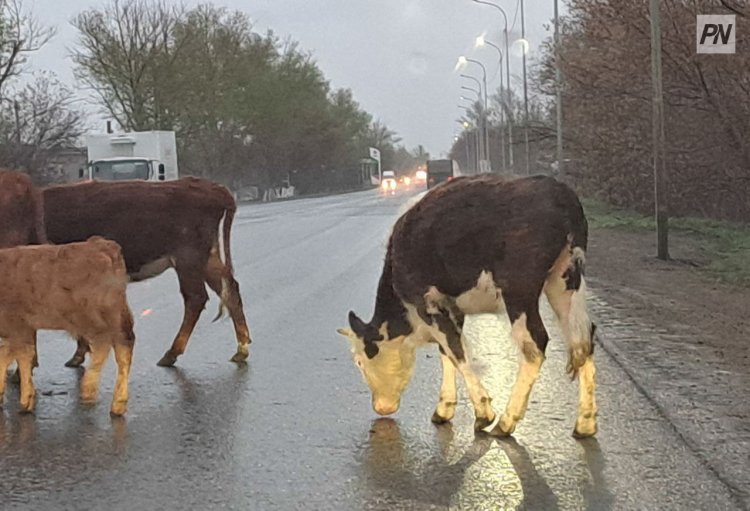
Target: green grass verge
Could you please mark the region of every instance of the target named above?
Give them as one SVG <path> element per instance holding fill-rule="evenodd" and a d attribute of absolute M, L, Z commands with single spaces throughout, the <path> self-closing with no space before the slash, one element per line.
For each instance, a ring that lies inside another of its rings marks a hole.
<path fill-rule="evenodd" d="M 750 287 L 750 226 L 737 223 L 707 219 L 686 217 L 670 219 L 670 231 L 678 233 L 689 239 L 705 255 L 708 262 L 700 268 L 725 282 L 746 286 Z M 614 207 L 600 201 L 586 199 L 581 200 L 591 228 L 616 229 L 638 231 L 655 230 L 655 222 L 653 217 Z"/>

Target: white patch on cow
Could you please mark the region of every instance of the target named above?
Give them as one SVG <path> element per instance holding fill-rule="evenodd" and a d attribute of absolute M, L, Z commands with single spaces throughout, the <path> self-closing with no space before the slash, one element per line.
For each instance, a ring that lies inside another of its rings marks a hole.
<path fill-rule="evenodd" d="M 136 272 L 129 274 L 130 280 L 135 282 L 148 279 L 159 275 L 168 269 L 174 266 L 174 261 L 171 257 L 165 256 L 145 264 L 139 268 Z"/>
<path fill-rule="evenodd" d="M 463 293 L 457 297 L 456 304 L 460 310 L 467 314 L 477 314 L 490 313 L 495 314 L 503 312 L 504 308 L 504 304 L 501 291 L 495 284 L 493 274 L 488 271 L 482 271 L 479 276 L 475 287 Z"/>
<path fill-rule="evenodd" d="M 503 415 L 500 421 L 500 426 L 504 433 L 512 433 L 515 429 L 516 425 L 525 415 L 531 390 L 537 378 L 545 356 L 537 347 L 527 327 L 527 318 L 525 312 L 513 322 L 511 333 L 512 337 L 517 344 L 521 352 L 520 357 L 520 365 L 516 380 L 512 388 L 510 397 Z"/>

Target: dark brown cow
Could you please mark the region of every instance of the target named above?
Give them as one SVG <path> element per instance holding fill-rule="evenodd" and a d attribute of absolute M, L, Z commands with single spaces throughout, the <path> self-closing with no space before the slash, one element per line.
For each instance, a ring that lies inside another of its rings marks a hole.
<path fill-rule="evenodd" d="M 121 246 L 131 281 L 139 281 L 158 275 L 172 266 L 176 271 L 185 308 L 183 321 L 171 347 L 157 364 L 171 367 L 185 350 L 190 336 L 208 299 L 206 284 L 220 296 L 221 304 L 217 320 L 226 306 L 234 323 L 238 348 L 231 361 L 240 363 L 246 361 L 251 340 L 244 313 L 238 284 L 234 278 L 230 250 L 230 232 L 237 205 L 227 188 L 203 179 L 188 177 L 168 182 L 126 181 L 116 182 L 89 181 L 75 184 L 52 186 L 43 190 L 47 238 L 54 243 L 70 243 L 98 235 L 115 241 Z M 78 366 L 83 363 L 87 349 L 85 340 L 79 339 L 78 349 L 66 366 Z"/>
<path fill-rule="evenodd" d="M 338 330 L 351 341 L 354 358 L 372 392 L 373 407 L 378 414 L 388 415 L 399 409 L 400 397 L 413 372 L 416 346 L 426 342 L 439 343 L 443 372 L 440 399 L 432 420 L 439 423 L 452 420 L 456 407 L 456 369 L 463 375 L 476 415 L 475 428 L 499 436 L 510 435 L 526 412 L 529 395 L 543 362 L 548 336 L 539 311 L 540 294 L 544 291 L 560 322 L 569 352 L 568 371 L 580 378 L 578 416 L 573 434 L 586 437 L 596 433 L 596 406 L 594 396 L 593 324 L 588 317 L 583 275 L 588 225 L 579 200 L 571 189 L 547 176 L 508 180 L 494 176 L 460 177 L 434 188 L 398 220 L 391 235 L 378 288 L 373 318 L 366 323 L 350 311 L 350 329 Z M 498 414 L 492 409 L 490 396 L 470 366 L 462 330 L 465 314 L 498 313 L 506 310 L 512 326 L 511 334 L 521 350 L 521 366 L 504 413 Z"/>
<path fill-rule="evenodd" d="M 40 193 L 33 185 L 29 176 L 20 172 L 0 169 L 0 248 L 5 248 L 22 245 L 46 243 L 46 236 L 43 223 L 43 207 Z"/>
<path fill-rule="evenodd" d="M 32 375 L 37 329 L 64 330 L 74 335 L 83 336 L 90 340 L 92 360 L 81 381 L 80 401 L 93 404 L 97 397 L 101 370 L 113 346 L 118 369 L 111 409 L 112 415 L 122 415 L 127 411 L 128 383 L 134 341 L 133 320 L 126 298 L 127 273 L 120 248 L 115 242 L 96 237 L 85 242 L 54 246 L 28 246 L 0 249 L 0 377 L 0 407 L 5 389 L 5 371 L 13 359 L 17 361 L 20 377 L 20 411 L 29 412 L 34 410 L 35 396 Z"/>

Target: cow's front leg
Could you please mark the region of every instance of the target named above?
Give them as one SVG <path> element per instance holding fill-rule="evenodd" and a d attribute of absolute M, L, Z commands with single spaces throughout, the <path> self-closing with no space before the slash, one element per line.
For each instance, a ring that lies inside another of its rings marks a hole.
<path fill-rule="evenodd" d="M 513 433 L 519 421 L 523 419 L 525 415 L 531 390 L 538 377 L 540 369 L 545 359 L 544 353 L 548 340 L 548 335 L 542 321 L 536 304 L 528 306 L 524 312 L 518 312 L 512 302 L 508 302 L 508 310 L 512 323 L 511 335 L 520 349 L 520 365 L 517 376 L 504 412 L 496 426 L 489 431 L 492 436 L 507 437 Z"/>
<path fill-rule="evenodd" d="M 432 315 L 433 325 L 438 330 L 434 336 L 463 377 L 475 412 L 475 430 L 487 430 L 495 426 L 496 415 L 491 405 L 491 398 L 478 377 L 470 366 L 465 349 L 465 339 L 461 331 L 460 326 L 456 324 L 450 315 L 446 313 Z"/>
<path fill-rule="evenodd" d="M 440 390 L 439 401 L 432 417 L 432 422 L 436 424 L 442 424 L 450 421 L 454 416 L 457 403 L 456 378 L 456 366 L 449 356 L 446 355 L 442 347 L 440 347 L 440 352 L 442 368 L 442 381 Z"/>

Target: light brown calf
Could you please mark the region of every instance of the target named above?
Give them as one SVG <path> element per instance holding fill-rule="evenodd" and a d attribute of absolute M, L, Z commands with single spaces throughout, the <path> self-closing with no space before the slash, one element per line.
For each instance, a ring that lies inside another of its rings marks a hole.
<path fill-rule="evenodd" d="M 91 362 L 82 379 L 80 395 L 82 403 L 92 403 L 96 401 L 101 370 L 109 355 L 110 350 L 113 346 L 118 369 L 111 411 L 112 415 L 123 415 L 127 410 L 129 374 L 134 343 L 133 318 L 126 300 L 127 274 L 120 247 L 117 243 L 98 237 L 91 237 L 88 241 L 55 246 L 46 245 L 9 248 L 0 250 L 0 375 L 4 376 L 9 364 L 15 359 L 18 364 L 21 382 L 20 397 L 21 411 L 32 412 L 35 404 L 35 392 L 32 380 L 32 365 L 35 354 L 36 334 L 38 329 L 64 330 L 75 336 L 84 336 L 89 339 L 92 354 Z M 5 388 L 5 378 L 0 376 L 0 406 Z"/>

